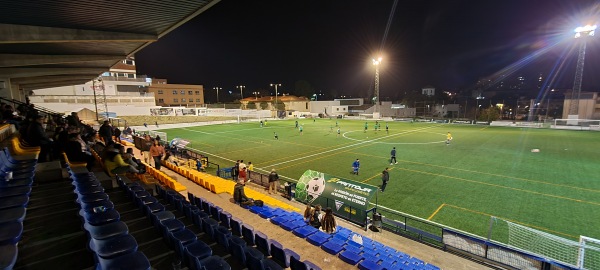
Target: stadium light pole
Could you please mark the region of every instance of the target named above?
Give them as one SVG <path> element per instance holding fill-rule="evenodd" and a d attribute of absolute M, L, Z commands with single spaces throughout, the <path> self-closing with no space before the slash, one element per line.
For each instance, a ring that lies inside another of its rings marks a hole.
<path fill-rule="evenodd" d="M 242 85 L 239 85 L 235 87 L 241 90 L 240 91 L 241 99 L 243 99 L 243 89 L 247 86 Z"/>
<path fill-rule="evenodd" d="M 217 87 L 213 87 L 214 90 L 216 90 L 217 98 L 217 103 L 219 103 L 219 90 L 221 90 L 224 88 Z"/>
<path fill-rule="evenodd" d="M 372 59 L 373 63 L 373 64 L 375 67 L 375 77 L 374 90 L 375 112 L 378 112 L 379 98 L 379 66 L 382 60 L 382 57 L 377 58 L 379 59 Z"/>
<path fill-rule="evenodd" d="M 281 86 L 281 84 L 275 84 L 271 83 L 270 86 L 273 87 L 274 85 L 275 89 L 275 104 L 277 105 L 278 88 L 278 86 Z"/>
<path fill-rule="evenodd" d="M 255 95 L 255 100 L 257 100 L 257 95 L 261 93 L 256 91 L 252 93 Z"/>
<path fill-rule="evenodd" d="M 595 35 L 595 31 L 598 25 L 587 25 L 578 27 L 574 29 L 576 39 L 580 38 L 580 44 L 578 57 L 575 77 L 574 84 L 571 95 L 571 102 L 569 108 L 569 113 L 568 118 L 573 119 L 579 119 L 579 113 L 578 111 L 579 107 L 579 102 L 583 75 L 585 55 L 586 48 L 587 38 Z"/>

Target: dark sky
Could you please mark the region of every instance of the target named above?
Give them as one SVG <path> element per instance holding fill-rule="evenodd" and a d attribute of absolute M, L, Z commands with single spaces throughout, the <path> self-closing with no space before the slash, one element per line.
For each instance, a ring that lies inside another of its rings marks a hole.
<path fill-rule="evenodd" d="M 294 93 L 295 82 L 305 80 L 316 90 L 337 95 L 367 96 L 373 87 L 374 69 L 371 60 L 382 49 L 383 63 L 380 69 L 381 96 L 393 96 L 397 91 L 415 90 L 427 85 L 432 85 L 441 90 L 458 90 L 473 87 L 479 78 L 490 76 L 552 44 L 557 43 L 552 49 L 524 65 L 518 65 L 513 74 L 523 75 L 532 80 L 541 72 L 548 76 L 553 67 L 561 66 L 551 87 L 572 88 L 577 52 L 571 30 L 586 21 L 578 18 L 595 13 L 600 20 L 597 0 L 423 0 L 399 1 L 389 25 L 388 34 L 384 37 L 394 1 L 317 0 L 264 1 L 223 0 L 205 12 L 136 54 L 138 73 L 158 78 L 166 78 L 170 83 L 203 84 L 206 90 L 207 102 L 211 102 L 212 88 L 216 86 L 236 92 L 235 85 L 246 85 L 246 95 L 258 89 L 270 89 L 269 83 L 281 83 L 280 92 Z M 600 67 L 600 42 L 588 41 L 584 87 L 598 92 Z"/>

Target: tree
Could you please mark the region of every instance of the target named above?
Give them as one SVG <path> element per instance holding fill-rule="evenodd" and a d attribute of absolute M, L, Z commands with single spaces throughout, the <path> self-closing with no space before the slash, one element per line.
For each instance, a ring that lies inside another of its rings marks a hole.
<path fill-rule="evenodd" d="M 252 102 L 249 102 L 247 105 L 247 109 L 255 109 L 257 108 L 256 103 Z"/>
<path fill-rule="evenodd" d="M 274 106 L 276 110 L 281 111 L 285 111 L 285 103 L 281 102 L 278 103 Z"/>
<path fill-rule="evenodd" d="M 489 107 L 481 110 L 480 113 L 477 118 L 478 121 L 487 121 L 489 122 L 497 120 L 500 118 L 500 113 L 501 115 L 500 109 L 496 107 Z"/>
<path fill-rule="evenodd" d="M 264 102 L 261 102 L 260 104 L 260 108 L 263 110 L 267 109 L 268 107 L 268 103 Z"/>

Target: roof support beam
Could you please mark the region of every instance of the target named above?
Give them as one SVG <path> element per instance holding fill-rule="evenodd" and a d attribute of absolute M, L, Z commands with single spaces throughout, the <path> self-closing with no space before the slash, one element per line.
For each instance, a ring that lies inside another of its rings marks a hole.
<path fill-rule="evenodd" d="M 65 75 L 43 76 L 33 77 L 17 78 L 13 78 L 11 81 L 16 84 L 27 84 L 42 83 L 46 82 L 50 83 L 71 80 L 83 80 L 90 81 L 99 74 L 89 73 L 91 74 L 71 75 Z"/>
<path fill-rule="evenodd" d="M 54 75 L 85 74 L 97 74 L 96 76 L 108 70 L 108 68 L 0 68 L 0 77 L 16 78 L 33 77 Z"/>
<path fill-rule="evenodd" d="M 117 41 L 124 42 L 152 42 L 158 39 L 158 35 L 101 31 L 50 27 L 22 25 L 6 24 L 0 24 L 0 44 L 38 43 L 59 43 L 82 42 L 113 42 Z"/>
<path fill-rule="evenodd" d="M 22 54 L 0 54 L 0 67 L 17 67 L 41 65 L 58 64 L 66 64 L 86 62 L 107 61 L 105 60 L 116 61 L 124 60 L 127 56 L 117 55 L 44 55 Z"/>
<path fill-rule="evenodd" d="M 89 80 L 66 80 L 62 81 L 53 82 L 45 83 L 41 83 L 23 84 L 19 84 L 19 88 L 25 90 L 32 90 L 48 88 L 64 86 L 70 86 L 75 85 L 82 84 L 88 81 Z"/>

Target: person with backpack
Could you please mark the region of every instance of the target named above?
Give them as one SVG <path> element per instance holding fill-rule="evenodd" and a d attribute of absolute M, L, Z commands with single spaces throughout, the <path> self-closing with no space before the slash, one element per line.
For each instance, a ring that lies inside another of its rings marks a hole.
<path fill-rule="evenodd" d="M 321 226 L 321 207 L 320 205 L 316 205 L 313 210 L 312 213 L 309 223 L 309 224 L 317 229 L 319 229 Z"/>

